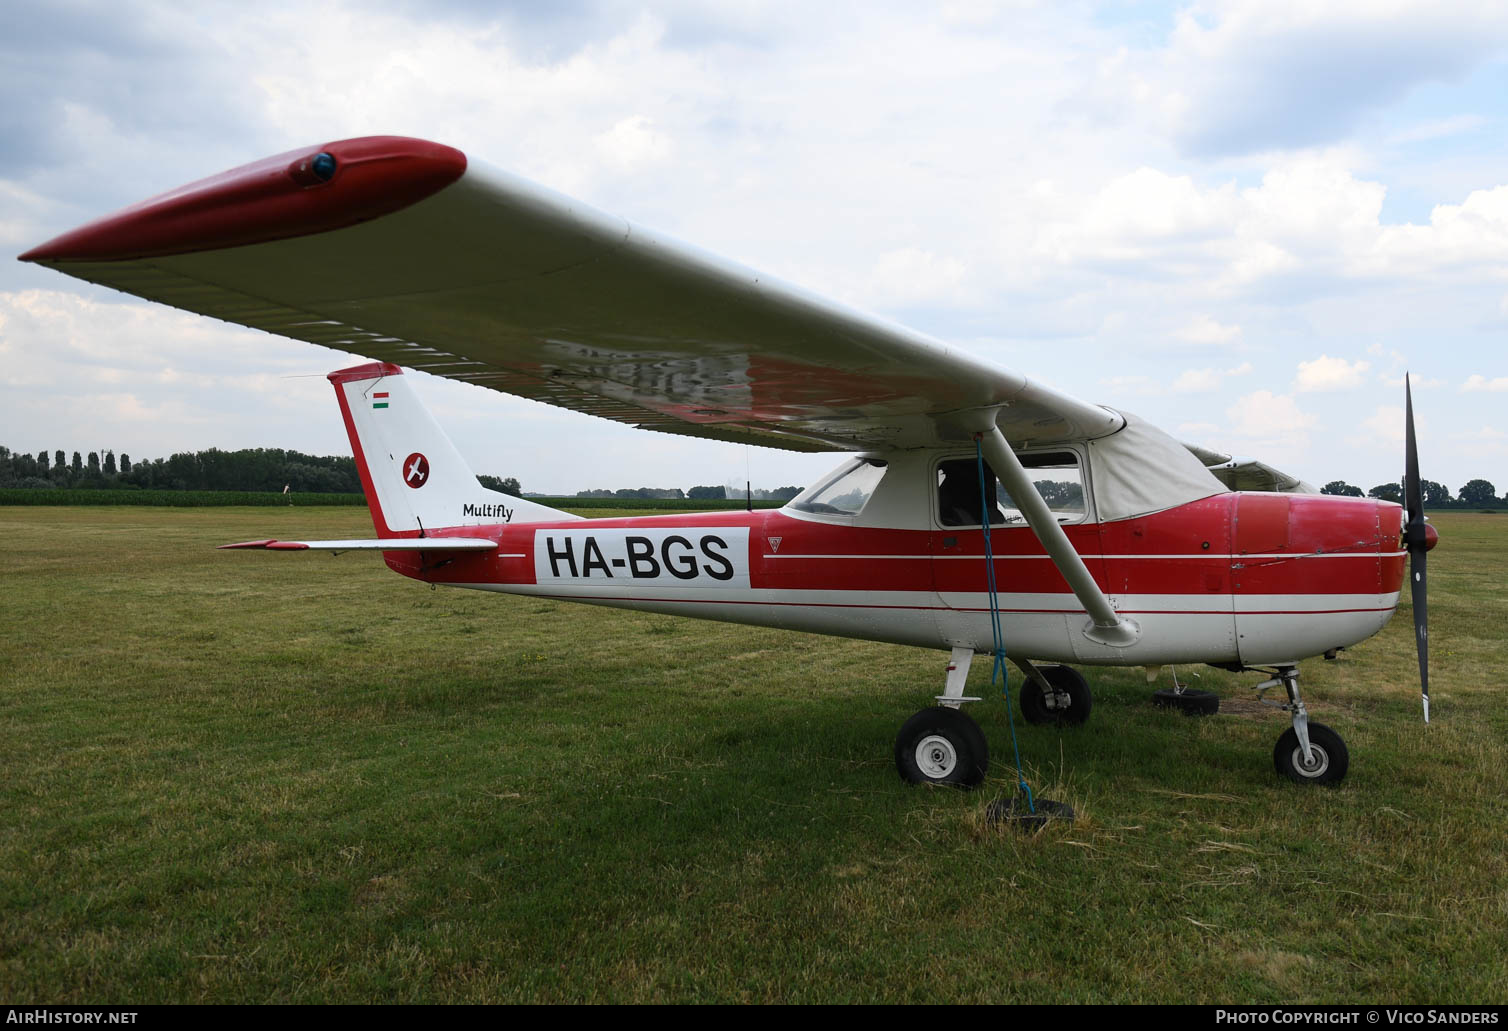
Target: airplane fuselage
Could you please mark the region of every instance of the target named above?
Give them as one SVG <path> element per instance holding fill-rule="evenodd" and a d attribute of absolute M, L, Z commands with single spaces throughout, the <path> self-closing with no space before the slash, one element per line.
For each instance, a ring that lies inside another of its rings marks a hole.
<path fill-rule="evenodd" d="M 1039 660 L 1114 665 L 1149 665 L 1196 662 L 1258 664 L 1288 662 L 1366 640 L 1386 624 L 1398 603 L 1406 556 L 1399 544 L 1401 508 L 1388 502 L 1275 493 L 1224 493 L 1146 517 L 1066 527 L 1069 538 L 1116 609 L 1139 623 L 1143 633 L 1129 648 L 1097 644 L 1082 633 L 1088 617 L 1029 527 L 993 527 L 991 537 L 1007 650 Z M 458 555 L 388 552 L 391 568 L 425 582 L 936 648 L 992 648 L 982 529 L 844 526 L 784 509 L 559 522 L 459 527 L 432 535 L 488 536 L 500 542 L 496 552 Z"/>

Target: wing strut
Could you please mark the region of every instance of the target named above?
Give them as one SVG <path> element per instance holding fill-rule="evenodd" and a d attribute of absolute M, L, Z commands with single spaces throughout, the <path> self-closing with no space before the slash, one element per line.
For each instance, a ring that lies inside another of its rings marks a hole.
<path fill-rule="evenodd" d="M 1139 639 L 1141 629 L 1134 621 L 1119 615 L 1099 588 L 1089 570 L 1033 484 L 1024 468 L 997 427 L 993 426 L 979 435 L 985 457 L 1000 479 L 1052 560 L 1092 619 L 1092 623 L 1084 629 L 1084 635 L 1094 642 L 1113 647 L 1127 647 Z"/>

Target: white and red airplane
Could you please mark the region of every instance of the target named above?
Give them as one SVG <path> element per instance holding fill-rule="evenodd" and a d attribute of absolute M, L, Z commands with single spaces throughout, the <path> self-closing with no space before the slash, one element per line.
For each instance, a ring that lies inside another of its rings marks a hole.
<path fill-rule="evenodd" d="M 376 528 L 375 540 L 245 542 L 229 548 L 379 550 L 394 571 L 427 582 L 937 648 L 950 653 L 940 703 L 911 717 L 895 742 L 896 766 L 907 781 L 979 784 L 989 751 L 979 726 L 959 709 L 972 656 L 1004 649 L 1025 674 L 1020 707 L 1032 722 L 1080 723 L 1090 714 L 1090 688 L 1069 663 L 1149 667 L 1189 663 L 1262 670 L 1285 689 L 1293 723 L 1274 748 L 1277 771 L 1300 783 L 1338 783 L 1349 763 L 1340 735 L 1308 719 L 1298 686 L 1298 661 L 1362 642 L 1393 616 L 1410 554 L 1422 679 L 1425 673 L 1424 555 L 1435 539 L 1423 521 L 1409 407 L 1408 513 L 1390 502 L 1324 496 L 1263 464 L 1184 445 L 1132 415 L 1069 397 L 908 329 L 850 310 L 470 160 L 455 148 L 403 137 L 366 137 L 285 153 L 173 190 L 67 233 L 20 256 L 77 277 L 203 314 L 376 359 L 330 374 Z M 400 365 L 660 431 L 795 450 L 851 452 L 837 469 L 781 509 L 588 521 L 484 488 L 414 393 Z M 1188 708 L 1218 701 L 1178 690 L 1159 693 Z"/>

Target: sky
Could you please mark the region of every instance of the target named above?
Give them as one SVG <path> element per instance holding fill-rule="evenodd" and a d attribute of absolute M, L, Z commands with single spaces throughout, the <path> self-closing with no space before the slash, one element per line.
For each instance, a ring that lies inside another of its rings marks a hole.
<path fill-rule="evenodd" d="M 428 138 L 714 252 L 914 328 L 1080 398 L 1135 412 L 1183 440 L 1261 459 L 1318 485 L 1339 478 L 1366 488 L 1401 474 L 1404 370 L 1412 370 L 1422 474 L 1455 490 L 1477 476 L 1508 486 L 1508 4 L 1433 0 L 987 3 L 554 2 L 159 3 L 0 4 L 0 248 L 17 254 L 79 224 L 166 189 L 278 152 L 357 135 L 396 134 Z M 32 265 L 0 261 L 0 443 L 19 451 L 113 449 L 137 460 L 202 448 L 282 447 L 320 454 L 350 454 L 325 374 L 353 357 L 163 308 Z M 838 460 L 647 432 L 421 374 L 415 386 L 478 472 L 517 477 L 529 492 L 753 481 L 757 488 L 807 483 Z"/>

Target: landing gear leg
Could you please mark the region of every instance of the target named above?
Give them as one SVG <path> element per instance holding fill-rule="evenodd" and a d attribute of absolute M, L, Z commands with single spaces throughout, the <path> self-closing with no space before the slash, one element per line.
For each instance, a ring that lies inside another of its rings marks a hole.
<path fill-rule="evenodd" d="M 1259 693 L 1281 684 L 1285 689 L 1289 701 L 1281 706 L 1292 714 L 1292 727 L 1279 738 L 1274 750 L 1274 764 L 1278 773 L 1298 783 L 1313 784 L 1337 784 L 1343 779 L 1348 769 L 1349 757 L 1345 744 L 1339 735 L 1325 725 L 1310 722 L 1299 690 L 1297 665 L 1278 666 L 1273 678 L 1257 686 Z"/>
<path fill-rule="evenodd" d="M 981 700 L 963 694 L 974 653 L 972 649 L 954 648 L 950 657 L 944 694 L 937 696 L 938 705 L 919 711 L 904 724 L 895 742 L 894 758 L 899 775 L 909 783 L 949 784 L 967 788 L 978 786 L 985 778 L 989 764 L 988 743 L 977 723 L 960 710 L 964 702 Z"/>
<path fill-rule="evenodd" d="M 950 655 L 944 694 L 936 697 L 937 702 L 941 706 L 956 710 L 960 708 L 963 702 L 980 701 L 980 697 L 965 697 L 963 693 L 974 656 L 974 651 L 970 648 L 954 647 Z"/>
<path fill-rule="evenodd" d="M 1038 666 L 1026 659 L 1012 657 L 1011 661 L 1022 671 L 1026 678 L 1020 689 L 1020 705 L 1024 719 L 1033 724 L 1080 725 L 1087 721 L 1092 707 L 1092 696 L 1086 679 L 1072 667 L 1060 665 Z"/>

